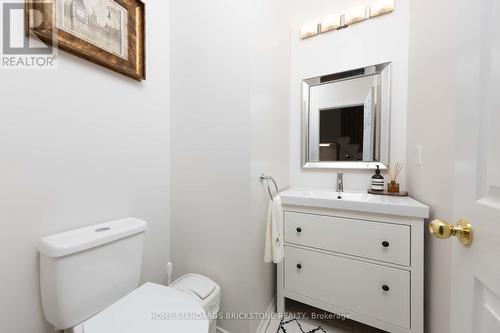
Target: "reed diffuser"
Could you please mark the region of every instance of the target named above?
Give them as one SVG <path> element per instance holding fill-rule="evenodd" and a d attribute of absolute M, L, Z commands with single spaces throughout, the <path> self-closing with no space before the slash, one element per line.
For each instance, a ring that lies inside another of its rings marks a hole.
<path fill-rule="evenodd" d="M 389 167 L 388 170 L 390 178 L 390 182 L 388 184 L 388 192 L 391 193 L 399 193 L 400 191 L 400 186 L 398 182 L 397 184 L 397 178 L 399 175 L 405 163 L 397 162 L 394 168 Z"/>

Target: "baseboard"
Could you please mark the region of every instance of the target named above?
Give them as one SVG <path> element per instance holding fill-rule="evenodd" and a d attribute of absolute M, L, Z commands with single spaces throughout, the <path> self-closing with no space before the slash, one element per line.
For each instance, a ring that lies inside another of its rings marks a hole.
<path fill-rule="evenodd" d="M 217 327 L 216 330 L 217 333 L 229 333 L 229 332 L 219 327 Z"/>
<path fill-rule="evenodd" d="M 271 318 L 270 320 L 272 314 L 276 312 L 276 295 L 268 306 L 265 313 L 267 317 L 263 319 L 259 325 L 257 329 L 256 333 L 266 333 L 267 330 L 270 323 Z"/>
<path fill-rule="evenodd" d="M 257 329 L 256 333 L 266 333 L 266 331 L 269 325 L 271 316 L 275 312 L 276 308 L 276 297 L 274 297 L 270 304 L 268 306 L 265 313 L 267 317 L 263 319 L 260 323 Z M 216 331 L 218 333 L 229 333 L 229 332 L 217 326 Z"/>

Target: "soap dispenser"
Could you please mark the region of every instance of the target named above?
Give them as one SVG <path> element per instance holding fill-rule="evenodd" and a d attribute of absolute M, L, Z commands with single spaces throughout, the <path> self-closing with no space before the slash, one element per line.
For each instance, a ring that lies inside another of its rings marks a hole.
<path fill-rule="evenodd" d="M 385 183 L 384 178 L 381 174 L 381 171 L 379 165 L 377 165 L 376 168 L 375 175 L 372 176 L 371 186 L 371 190 L 374 191 L 380 191 L 380 192 L 384 191 L 384 187 Z"/>

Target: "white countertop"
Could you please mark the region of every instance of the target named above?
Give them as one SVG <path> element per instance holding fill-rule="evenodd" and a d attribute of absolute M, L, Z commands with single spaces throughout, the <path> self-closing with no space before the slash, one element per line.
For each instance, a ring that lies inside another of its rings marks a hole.
<path fill-rule="evenodd" d="M 373 195 L 366 192 L 344 192 L 340 193 L 329 189 L 311 188 L 291 188 L 280 193 L 282 204 L 324 208 L 348 210 L 410 217 L 429 218 L 429 207 L 409 197 L 398 197 L 379 195 Z"/>

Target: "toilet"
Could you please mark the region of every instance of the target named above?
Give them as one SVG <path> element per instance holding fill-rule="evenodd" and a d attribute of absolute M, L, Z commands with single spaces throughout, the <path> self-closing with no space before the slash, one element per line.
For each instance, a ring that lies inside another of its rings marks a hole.
<path fill-rule="evenodd" d="M 77 333 L 167 333 L 172 332 L 205 333 L 216 330 L 212 312 L 218 311 L 220 295 L 220 286 L 204 276 L 191 274 L 179 279 L 171 287 L 150 283 L 138 287 L 142 268 L 144 238 L 147 227 L 146 221 L 135 218 L 123 219 L 83 228 L 43 238 L 39 243 L 40 263 L 40 281 L 42 305 L 45 318 L 57 330 L 67 330 Z"/>

